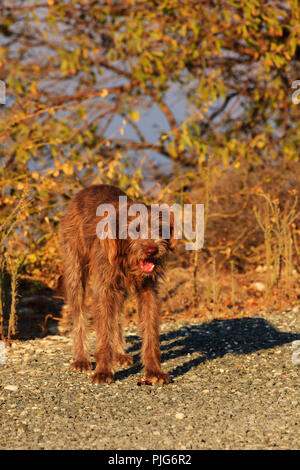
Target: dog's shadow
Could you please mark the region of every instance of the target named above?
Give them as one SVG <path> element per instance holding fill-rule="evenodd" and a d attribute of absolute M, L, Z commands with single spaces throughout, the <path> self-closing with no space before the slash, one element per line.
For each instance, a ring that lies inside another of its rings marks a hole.
<path fill-rule="evenodd" d="M 269 349 L 300 339 L 300 334 L 288 332 L 282 332 L 278 330 L 271 324 L 263 318 L 252 318 L 247 317 L 237 319 L 213 320 L 212 322 L 199 325 L 194 325 L 182 327 L 174 331 L 160 335 L 160 347 L 162 354 L 161 360 L 163 364 L 163 368 L 167 370 L 167 361 L 172 359 L 181 358 L 180 364 L 168 372 L 174 378 L 183 375 L 191 369 L 194 368 L 207 361 L 222 357 L 228 353 L 241 354 L 249 354 L 257 351 Z M 126 337 L 127 349 L 127 353 L 133 354 L 134 362 L 132 367 L 122 370 L 117 371 L 115 375 L 115 380 L 122 380 L 133 374 L 137 374 L 141 372 L 141 368 L 139 351 L 141 347 L 141 339 L 137 336 L 130 335 Z M 196 353 L 201 353 L 201 355 L 195 354 L 197 357 L 190 359 L 190 355 Z"/>

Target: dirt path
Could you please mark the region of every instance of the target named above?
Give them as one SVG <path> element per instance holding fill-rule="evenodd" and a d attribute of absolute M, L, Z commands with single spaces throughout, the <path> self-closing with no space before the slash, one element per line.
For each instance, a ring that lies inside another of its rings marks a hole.
<path fill-rule="evenodd" d="M 133 355 L 135 362 L 133 368 L 118 370 L 115 384 L 102 386 L 91 385 L 88 374 L 72 371 L 69 366 L 71 358 L 71 341 L 69 337 L 53 336 L 16 343 L 1 356 L 0 403 L 0 449 L 9 449 L 230 449 L 298 449 L 300 440 L 300 419 L 299 367 L 292 363 L 292 342 L 300 339 L 299 309 L 295 309 L 280 314 L 258 315 L 250 317 L 188 324 L 183 321 L 161 325 L 161 343 L 163 367 L 173 375 L 173 383 L 167 386 L 138 386 L 136 377 L 140 375 L 139 357 L 140 341 L 136 328 L 126 329 L 128 351 Z"/>

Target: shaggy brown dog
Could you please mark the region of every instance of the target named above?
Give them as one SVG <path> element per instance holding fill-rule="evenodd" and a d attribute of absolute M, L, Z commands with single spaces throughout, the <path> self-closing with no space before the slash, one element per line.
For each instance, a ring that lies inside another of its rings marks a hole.
<path fill-rule="evenodd" d="M 73 321 L 74 345 L 74 358 L 73 367 L 80 370 L 87 370 L 91 368 L 86 336 L 86 314 L 84 299 L 88 280 L 91 287 L 92 297 L 92 307 L 91 311 L 96 331 L 96 344 L 95 353 L 96 367 L 92 379 L 94 383 L 109 383 L 113 381 L 113 365 L 129 365 L 133 362 L 132 357 L 125 353 L 120 319 L 123 302 L 127 294 L 135 294 L 138 298 L 138 306 L 142 335 L 142 359 L 146 381 L 152 383 L 169 383 L 170 379 L 169 375 L 161 370 L 158 326 L 159 320 L 159 308 L 157 294 L 157 279 L 163 272 L 163 265 L 167 252 L 174 249 L 177 241 L 174 237 L 174 218 L 170 212 L 170 239 L 163 239 L 162 237 L 133 239 L 128 236 L 120 236 L 120 227 L 117 222 L 117 239 L 108 238 L 100 240 L 96 232 L 97 224 L 104 218 L 96 215 L 97 207 L 101 204 L 112 204 L 119 215 L 119 196 L 126 196 L 124 192 L 117 188 L 109 185 L 94 185 L 81 190 L 75 197 L 61 223 L 62 247 L 64 266 L 64 279 L 67 302 L 71 310 Z M 127 211 L 134 202 L 128 198 L 126 207 Z M 150 217 L 150 208 L 147 206 L 147 212 Z M 160 234 L 162 226 L 160 218 Z"/>

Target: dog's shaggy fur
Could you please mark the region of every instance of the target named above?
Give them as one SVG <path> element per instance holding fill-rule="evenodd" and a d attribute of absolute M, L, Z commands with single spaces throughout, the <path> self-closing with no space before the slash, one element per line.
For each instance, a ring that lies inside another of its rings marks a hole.
<path fill-rule="evenodd" d="M 86 315 L 84 299 L 88 281 L 91 286 L 92 298 L 91 312 L 96 330 L 96 344 L 95 353 L 96 367 L 91 380 L 95 383 L 109 383 L 113 381 L 113 365 L 132 365 L 132 357 L 125 353 L 121 325 L 121 311 L 125 297 L 129 294 L 137 294 L 142 337 L 142 359 L 146 381 L 152 383 L 168 383 L 170 379 L 169 375 L 161 370 L 158 326 L 159 322 L 159 304 L 157 296 L 157 279 L 163 272 L 164 259 L 169 250 L 174 250 L 176 243 L 174 236 L 174 219 L 171 214 L 170 238 L 145 239 L 117 238 L 100 240 L 96 233 L 96 227 L 101 217 L 96 216 L 96 209 L 101 204 L 113 204 L 118 214 L 119 196 L 125 196 L 124 192 L 117 188 L 109 185 L 93 185 L 80 191 L 71 202 L 67 212 L 61 223 L 61 231 L 65 289 L 67 302 L 70 308 L 73 321 L 74 345 L 74 358 L 73 367 L 80 370 L 87 370 L 91 368 L 86 336 Z M 135 202 L 127 198 L 127 209 Z M 151 211 L 147 208 L 149 216 Z"/>

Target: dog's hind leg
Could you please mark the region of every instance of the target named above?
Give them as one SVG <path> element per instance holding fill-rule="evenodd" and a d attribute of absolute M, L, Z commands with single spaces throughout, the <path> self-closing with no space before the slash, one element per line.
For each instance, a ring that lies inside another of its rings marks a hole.
<path fill-rule="evenodd" d="M 79 251 L 75 243 L 73 238 L 68 239 L 66 236 L 64 239 L 64 249 L 63 253 L 64 263 L 64 276 L 66 292 L 67 303 L 70 309 L 73 322 L 73 327 L 74 361 L 71 365 L 76 369 L 83 370 L 87 370 L 91 368 L 91 366 L 87 341 L 86 326 L 86 316 L 84 310 L 84 296 L 87 277 L 87 273 L 83 261 L 80 257 Z"/>

